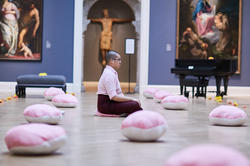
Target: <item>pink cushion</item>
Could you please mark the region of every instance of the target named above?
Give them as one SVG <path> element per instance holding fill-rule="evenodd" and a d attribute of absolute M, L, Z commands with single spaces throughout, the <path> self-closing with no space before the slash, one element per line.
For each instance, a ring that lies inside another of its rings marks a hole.
<path fill-rule="evenodd" d="M 23 113 L 25 118 L 28 122 L 37 123 L 41 123 L 56 124 L 60 122 L 62 118 L 62 111 L 56 108 L 57 107 L 52 107 L 48 105 L 44 104 L 33 104 L 35 105 L 31 105 L 25 108 L 24 113 Z"/>
<path fill-rule="evenodd" d="M 244 124 L 247 120 L 247 115 L 244 111 L 239 108 L 238 108 L 234 106 L 222 105 L 218 107 L 217 107 L 210 112 L 209 117 L 210 122 L 214 123 L 212 124 L 225 125 L 240 125 Z"/>
<path fill-rule="evenodd" d="M 16 154 L 44 154 L 51 153 L 57 150 L 65 144 L 67 137 L 65 131 L 62 127 L 49 125 L 45 124 L 41 124 L 31 123 L 32 124 L 27 124 L 14 127 L 10 129 L 7 133 L 5 137 L 5 142 L 10 152 Z"/>
<path fill-rule="evenodd" d="M 157 91 L 155 94 L 154 92 L 154 97 L 153 97 L 156 102 L 161 102 L 161 99 L 162 101 L 165 97 L 169 96 L 173 95 L 172 94 L 168 92 L 163 90 L 161 90 Z"/>
<path fill-rule="evenodd" d="M 153 99 L 154 94 L 159 90 L 155 88 L 148 88 L 144 90 L 143 93 L 144 97 Z"/>
<path fill-rule="evenodd" d="M 96 116 L 105 117 L 120 117 L 120 115 L 114 114 L 106 114 L 102 113 L 97 110 L 95 114 Z"/>
<path fill-rule="evenodd" d="M 167 127 L 167 124 L 165 118 L 160 114 L 156 112 L 150 111 L 139 111 L 129 115 L 128 117 L 123 120 L 121 128 L 122 132 L 122 134 L 130 140 L 135 141 L 154 141 L 161 137 L 166 131 Z"/>
<path fill-rule="evenodd" d="M 62 89 L 58 88 L 51 87 L 47 89 L 44 91 L 44 96 L 47 100 L 51 100 L 54 96 L 61 94 L 65 94 L 65 93 Z"/>
<path fill-rule="evenodd" d="M 161 102 L 161 104 L 164 108 L 169 109 L 176 109 L 180 110 L 188 108 L 187 107 L 189 102 L 187 98 L 183 96 L 177 95 L 174 96 L 173 94 L 172 96 L 168 96 L 164 98 Z"/>
<path fill-rule="evenodd" d="M 200 145 L 197 145 L 186 148 L 176 153 L 169 158 L 165 164 L 165 166 L 249 166 L 249 160 L 243 155 L 239 152 L 233 149 L 219 145 L 209 144 L 204 144 Z"/>
<path fill-rule="evenodd" d="M 55 106 L 60 107 L 76 107 L 78 103 L 78 101 L 76 97 L 70 94 L 60 94 L 62 95 L 58 95 L 52 98 L 52 102 Z"/>

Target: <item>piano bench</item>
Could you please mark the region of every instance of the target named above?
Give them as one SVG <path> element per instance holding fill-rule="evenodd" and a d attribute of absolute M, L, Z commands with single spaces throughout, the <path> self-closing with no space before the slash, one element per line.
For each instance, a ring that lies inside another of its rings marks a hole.
<path fill-rule="evenodd" d="M 197 97 L 202 96 L 206 98 L 207 87 L 208 85 L 209 80 L 205 79 L 198 79 L 190 78 L 186 78 L 184 79 L 180 82 L 180 86 L 184 87 L 184 94 L 187 98 L 189 96 L 187 91 L 186 88 L 187 87 L 192 87 L 192 98 L 194 98 L 195 87 L 196 87 L 196 91 L 197 89 L 195 96 Z"/>

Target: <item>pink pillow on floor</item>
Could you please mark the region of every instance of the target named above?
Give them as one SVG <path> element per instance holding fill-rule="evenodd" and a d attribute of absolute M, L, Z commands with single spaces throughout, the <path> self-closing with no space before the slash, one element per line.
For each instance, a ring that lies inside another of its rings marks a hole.
<path fill-rule="evenodd" d="M 95 114 L 96 116 L 105 117 L 121 117 L 121 115 L 113 114 L 106 114 L 102 113 L 97 110 Z"/>
<path fill-rule="evenodd" d="M 168 92 L 163 90 L 161 90 L 157 91 L 154 95 L 154 97 L 153 97 L 156 102 L 160 103 L 165 97 L 169 96 L 173 95 L 172 94 Z"/>
<path fill-rule="evenodd" d="M 153 99 L 154 94 L 159 90 L 155 88 L 148 88 L 144 90 L 143 93 L 144 97 L 148 98 Z"/>
<path fill-rule="evenodd" d="M 244 124 L 247 120 L 247 114 L 242 110 L 241 109 L 234 106 L 220 105 L 222 106 L 217 107 L 210 112 L 209 117 L 209 121 L 213 123 L 213 124 L 222 125 L 227 125 L 231 126 L 240 125 Z"/>
<path fill-rule="evenodd" d="M 60 94 L 62 95 L 58 95 L 52 98 L 52 102 L 55 106 L 60 107 L 76 107 L 78 103 L 78 101 L 76 97 L 70 94 Z"/>
<path fill-rule="evenodd" d="M 160 114 L 156 112 L 150 111 L 138 111 L 131 114 L 126 118 L 123 120 L 121 128 L 122 132 L 123 135 L 130 140 L 135 141 L 155 141 L 158 139 L 166 132 L 167 128 L 167 124 L 165 118 Z"/>
<path fill-rule="evenodd" d="M 35 105 L 31 105 L 25 108 L 24 113 L 23 113 L 26 120 L 31 123 L 44 123 L 53 124 L 57 124 L 62 120 L 63 114 L 62 116 L 62 111 L 55 107 L 50 106 L 45 104 L 33 104 Z"/>
<path fill-rule="evenodd" d="M 168 96 L 164 98 L 161 102 L 161 105 L 165 108 L 167 109 L 182 110 L 187 108 L 189 102 L 187 98 L 183 96 L 177 95 L 179 96 L 175 95 L 177 96 Z"/>
<path fill-rule="evenodd" d="M 5 142 L 10 152 L 16 154 L 48 154 L 54 152 L 60 148 L 64 145 L 67 139 L 67 137 L 65 131 L 62 127 L 49 125 L 45 124 L 40 124 L 32 123 L 30 124 L 22 125 L 11 128 L 7 133 L 5 137 Z"/>
<path fill-rule="evenodd" d="M 58 88 L 51 87 L 47 89 L 44 91 L 44 96 L 47 100 L 51 100 L 54 96 L 61 94 L 65 94 L 65 93 L 62 89 Z"/>
<path fill-rule="evenodd" d="M 209 144 L 203 144 L 201 145 L 197 145 L 186 148 L 176 153 L 169 158 L 165 164 L 165 166 L 249 166 L 250 164 L 249 160 L 243 155 L 239 152 L 233 149 L 219 145 Z"/>

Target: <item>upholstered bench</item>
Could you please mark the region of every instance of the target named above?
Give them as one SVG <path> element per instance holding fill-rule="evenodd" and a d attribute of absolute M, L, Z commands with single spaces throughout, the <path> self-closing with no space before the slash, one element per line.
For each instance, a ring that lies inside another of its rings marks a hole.
<path fill-rule="evenodd" d="M 53 75 L 41 76 L 33 74 L 29 74 L 25 75 L 21 75 L 17 77 L 16 94 L 19 97 L 25 97 L 26 95 L 26 87 L 39 88 L 47 88 L 51 87 L 62 88 L 63 91 L 66 92 L 66 80 L 65 76 L 61 75 Z"/>

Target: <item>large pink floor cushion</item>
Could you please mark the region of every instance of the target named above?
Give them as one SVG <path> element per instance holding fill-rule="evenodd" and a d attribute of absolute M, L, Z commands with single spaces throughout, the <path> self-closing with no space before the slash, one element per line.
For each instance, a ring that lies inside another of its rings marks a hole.
<path fill-rule="evenodd" d="M 8 131 L 5 137 L 5 142 L 10 152 L 14 154 L 46 154 L 53 153 L 64 145 L 67 139 L 67 136 L 64 129 L 62 127 L 44 124 L 33 123 L 29 123 L 31 124 L 28 124 L 17 126 L 13 128 Z"/>
<path fill-rule="evenodd" d="M 62 89 L 58 88 L 51 87 L 47 89 L 44 91 L 44 96 L 47 100 L 51 100 L 54 96 L 56 96 L 60 94 L 65 94 L 65 93 Z"/>
<path fill-rule="evenodd" d="M 153 99 L 154 95 L 158 90 L 159 89 L 153 88 L 148 88 L 144 90 L 143 93 L 144 97 L 148 98 Z"/>
<path fill-rule="evenodd" d="M 217 107 L 210 112 L 209 117 L 209 121 L 214 124 L 219 125 L 226 125 L 233 126 L 240 125 L 244 124 L 247 120 L 247 115 L 244 111 L 239 108 L 238 108 L 234 106 L 222 105 L 218 107 Z"/>
<path fill-rule="evenodd" d="M 186 97 L 178 95 L 174 96 L 168 96 L 164 98 L 161 102 L 161 104 L 164 108 L 168 109 L 177 110 L 182 110 L 187 109 L 187 107 L 189 103 L 188 99 Z"/>
<path fill-rule="evenodd" d="M 176 153 L 169 158 L 165 164 L 165 166 L 249 166 L 250 164 L 249 160 L 242 154 L 239 152 L 233 149 L 219 145 L 211 144 L 200 144 L 202 145 L 197 145 L 186 148 Z"/>
<path fill-rule="evenodd" d="M 52 102 L 55 106 L 60 107 L 76 107 L 78 103 L 78 101 L 76 97 L 70 94 L 60 94 L 62 95 L 58 95 L 52 98 Z"/>
<path fill-rule="evenodd" d="M 150 111 L 139 111 L 129 115 L 128 117 L 123 120 L 121 128 L 123 136 L 127 138 L 132 141 L 155 141 L 158 139 L 166 132 L 167 128 L 167 124 L 165 118 L 160 114 L 156 112 Z"/>
<path fill-rule="evenodd" d="M 26 120 L 31 123 L 44 123 L 53 124 L 57 124 L 62 120 L 63 114 L 62 116 L 62 111 L 55 107 L 50 106 L 45 104 L 33 104 L 35 105 L 31 105 L 25 108 L 24 113 L 23 113 Z"/>
<path fill-rule="evenodd" d="M 171 95 L 172 94 L 168 92 L 163 90 L 160 90 L 155 93 L 153 98 L 154 100 L 155 101 L 159 103 L 166 97 Z"/>

